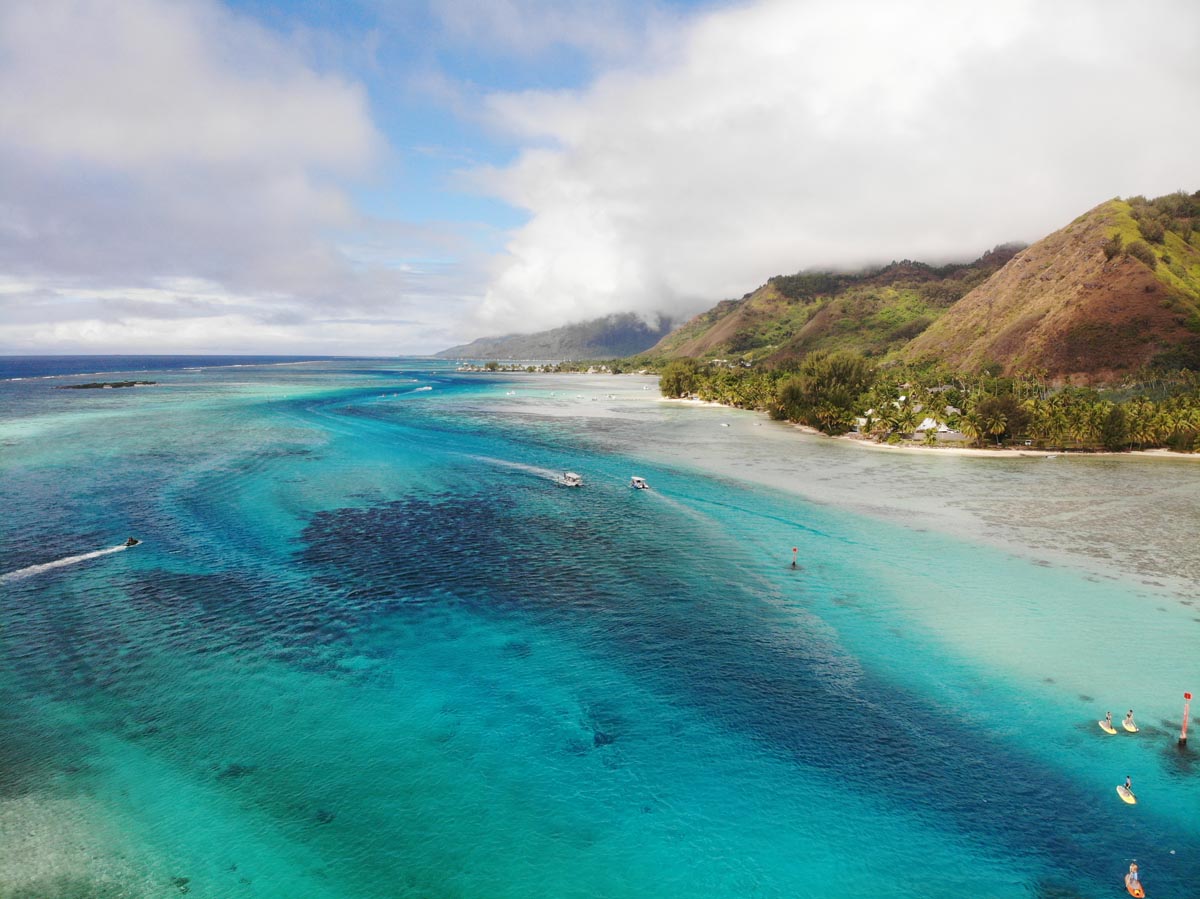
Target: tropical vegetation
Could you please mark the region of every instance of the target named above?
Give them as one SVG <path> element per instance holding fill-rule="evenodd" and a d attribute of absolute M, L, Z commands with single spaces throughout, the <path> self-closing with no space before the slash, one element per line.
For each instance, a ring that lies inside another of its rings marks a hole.
<path fill-rule="evenodd" d="M 661 370 L 660 388 L 664 396 L 696 398 L 766 412 L 776 419 L 798 422 L 834 436 L 856 430 L 864 436 L 891 442 L 918 439 L 933 445 L 943 442 L 937 434 L 968 445 L 1016 445 L 1056 450 L 1109 451 L 1162 448 L 1183 452 L 1200 452 L 1200 374 L 1193 371 L 1143 372 L 1120 385 L 1108 389 L 1050 384 L 1041 372 L 1006 377 L 990 371 L 969 376 L 937 366 L 896 366 L 873 368 L 865 357 L 847 352 L 809 354 L 795 366 L 767 370 L 675 359 Z"/>

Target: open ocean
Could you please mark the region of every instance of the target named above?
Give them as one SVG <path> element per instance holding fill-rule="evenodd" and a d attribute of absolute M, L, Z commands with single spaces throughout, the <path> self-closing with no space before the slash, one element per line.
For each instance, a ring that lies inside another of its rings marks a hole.
<path fill-rule="evenodd" d="M 157 360 L 127 357 L 109 369 L 3 364 L 0 417 L 0 895 L 8 899 L 303 897 L 307 899 L 493 899 L 522 897 L 1065 899 L 1125 896 L 1122 875 L 1136 859 L 1150 899 L 1200 897 L 1200 719 L 1189 752 L 1176 748 L 1185 690 L 1200 690 L 1200 464 L 1161 459 L 976 459 L 885 454 L 805 435 L 751 413 L 658 402 L 654 378 L 460 374 L 438 360 Z M 160 382 L 152 388 L 53 390 L 94 372 Z M 1105 736 L 1095 722 L 1133 707 L 1142 732 Z M 1129 774 L 1140 802 L 1129 807 L 1114 792 Z M 567 468 L 584 476 L 581 490 L 555 484 Z M 653 489 L 630 490 L 635 473 Z"/>

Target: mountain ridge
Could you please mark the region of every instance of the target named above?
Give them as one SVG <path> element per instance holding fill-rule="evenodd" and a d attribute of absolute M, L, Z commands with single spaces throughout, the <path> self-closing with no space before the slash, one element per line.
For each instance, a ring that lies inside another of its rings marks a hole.
<path fill-rule="evenodd" d="M 672 329 L 661 316 L 654 328 L 629 312 L 538 333 L 482 339 L 437 353 L 439 357 L 575 361 L 636 357 L 637 363 L 658 367 L 674 359 L 689 358 L 771 368 L 792 368 L 811 353 L 849 351 L 864 356 L 871 365 L 937 365 L 966 374 L 984 371 L 1013 375 L 1030 372 L 1058 383 L 1103 384 L 1145 368 L 1200 368 L 1200 193 L 1178 192 L 1151 200 L 1141 197 L 1107 200 L 1031 245 L 1001 244 L 970 262 L 935 266 L 907 259 L 859 272 L 810 270 L 775 276 L 740 299 L 725 299 Z"/>
<path fill-rule="evenodd" d="M 919 333 L 969 290 L 996 272 L 1022 248 L 1019 244 L 1003 244 L 967 263 L 954 263 L 936 267 L 909 259 L 858 272 L 810 271 L 774 277 L 739 300 L 725 300 L 680 326 L 649 351 L 651 356 L 710 358 L 716 356 L 735 356 L 749 363 L 786 364 L 816 349 L 853 349 L 869 356 L 884 357 Z"/>
<path fill-rule="evenodd" d="M 1106 201 L 1025 250 L 987 282 L 974 290 L 905 347 L 899 357 L 907 362 L 938 361 L 966 371 L 998 364 L 1006 375 L 1039 367 L 1056 379 L 1108 382 L 1136 368 L 1172 365 L 1200 368 L 1200 249 L 1191 245 L 1191 221 L 1200 208 L 1200 195 L 1187 215 L 1160 226 L 1139 221 L 1134 210 L 1154 206 L 1151 201 Z"/>
<path fill-rule="evenodd" d="M 1031 246 L 1003 244 L 969 263 L 936 267 L 908 260 L 857 273 L 814 271 L 775 277 L 738 300 L 726 300 L 685 322 L 644 355 L 657 363 L 676 358 L 722 359 L 769 367 L 791 367 L 812 352 L 850 350 L 876 364 L 938 365 L 965 373 L 993 370 L 1008 375 L 1036 371 L 1056 383 L 1107 384 L 1141 368 L 1200 368 L 1200 194 L 1179 192 L 1154 199 L 1107 200 Z"/>
<path fill-rule="evenodd" d="M 635 313 L 619 313 L 532 334 L 512 334 L 496 337 L 485 337 L 437 352 L 435 357 L 501 360 L 574 360 L 605 359 L 632 356 L 646 351 L 671 330 L 673 322 L 660 315 L 652 326 Z"/>

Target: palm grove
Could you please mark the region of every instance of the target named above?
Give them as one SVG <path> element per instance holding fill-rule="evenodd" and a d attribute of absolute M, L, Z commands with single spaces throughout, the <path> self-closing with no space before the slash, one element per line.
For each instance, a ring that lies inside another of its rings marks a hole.
<path fill-rule="evenodd" d="M 1200 452 L 1200 374 L 1185 369 L 1169 373 L 1149 373 L 1118 389 L 1104 390 L 1069 386 L 1053 387 L 1037 372 L 1008 378 L 989 370 L 969 376 L 935 367 L 896 366 L 876 369 L 861 355 L 845 351 L 809 353 L 794 369 L 757 370 L 679 358 L 668 363 L 661 372 L 660 390 L 667 397 L 695 396 L 699 399 L 768 412 L 773 418 L 805 424 L 833 436 L 856 428 L 880 441 L 896 442 L 909 438 L 927 417 L 958 431 L 976 446 L 1021 442 L 1052 449 L 1117 450 L 1163 447 L 1182 452 Z M 925 430 L 926 443 L 936 443 L 936 429 Z"/>
<path fill-rule="evenodd" d="M 915 364 L 896 361 L 896 340 L 863 354 L 847 349 L 815 349 L 800 358 L 782 356 L 761 367 L 745 359 L 735 363 L 676 358 L 661 370 L 661 392 L 668 397 L 692 396 L 724 404 L 765 411 L 778 419 L 802 423 L 834 436 L 854 429 L 880 440 L 895 442 L 909 438 L 930 419 L 962 434 L 969 443 L 1002 445 L 1015 441 L 1053 449 L 1115 450 L 1165 447 L 1179 452 L 1200 452 L 1200 311 L 1175 303 L 1187 339 L 1153 359 L 1152 367 L 1127 377 L 1121 386 L 1104 390 L 1050 383 L 1045 369 L 1002 377 L 999 362 L 972 374 L 936 361 Z M 1190 195 L 1181 191 L 1151 200 L 1138 196 L 1116 205 L 1120 210 L 1106 221 L 1109 235 L 1101 250 L 1109 262 L 1122 257 L 1136 259 L 1177 294 L 1195 297 L 1200 289 L 1200 268 L 1194 248 L 1200 225 L 1200 191 Z M 947 266 L 940 270 L 909 263 L 929 281 L 907 286 L 929 307 L 951 303 L 1004 264 L 1017 250 L 999 248 L 969 266 Z M 834 292 L 870 278 L 816 274 L 773 279 L 773 284 L 788 297 Z M 858 319 L 857 332 L 870 338 L 869 323 Z M 925 429 L 926 443 L 937 443 L 937 429 Z M 920 331 L 929 321 L 923 319 L 904 326 Z"/>

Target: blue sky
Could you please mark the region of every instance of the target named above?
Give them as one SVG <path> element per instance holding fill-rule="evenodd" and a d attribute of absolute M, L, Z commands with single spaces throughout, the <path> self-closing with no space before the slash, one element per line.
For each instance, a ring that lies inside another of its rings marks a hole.
<path fill-rule="evenodd" d="M 480 121 L 478 103 L 490 94 L 526 91 L 578 90 L 585 87 L 606 65 L 623 62 L 637 52 L 639 33 L 647 17 L 670 16 L 681 20 L 707 7 L 699 2 L 514 4 L 509 18 L 538 17 L 541 6 L 559 9 L 565 29 L 530 37 L 527 43 L 488 39 L 487 34 L 463 33 L 436 11 L 440 7 L 484 8 L 498 4 L 436 4 L 358 0 L 339 2 L 271 2 L 267 0 L 237 0 L 226 5 L 281 35 L 305 43 L 314 65 L 322 71 L 354 77 L 367 88 L 373 120 L 387 138 L 391 157 L 380 179 L 355 189 L 356 204 L 372 215 L 411 220 L 452 220 L 486 224 L 502 232 L 526 220 L 522 211 L 465 185 L 459 173 L 481 166 L 503 166 L 514 160 L 523 143 Z M 601 14 L 625 46 L 604 49 L 592 46 L 587 35 L 570 34 L 569 23 L 577 20 L 582 31 Z"/>
<path fill-rule="evenodd" d="M 672 2 L 513 0 L 289 0 L 43 0 L 0 5 L 0 352 L 187 352 L 408 353 L 433 351 L 477 336 L 544 329 L 617 311 L 686 317 L 786 271 L 911 259 L 971 259 L 1000 241 L 1035 241 L 1108 197 L 1198 188 L 1193 152 L 1200 140 L 1200 6 L 1183 0 L 1149 0 L 1135 14 L 1116 0 L 1000 0 L 985 7 L 946 0 Z"/>

